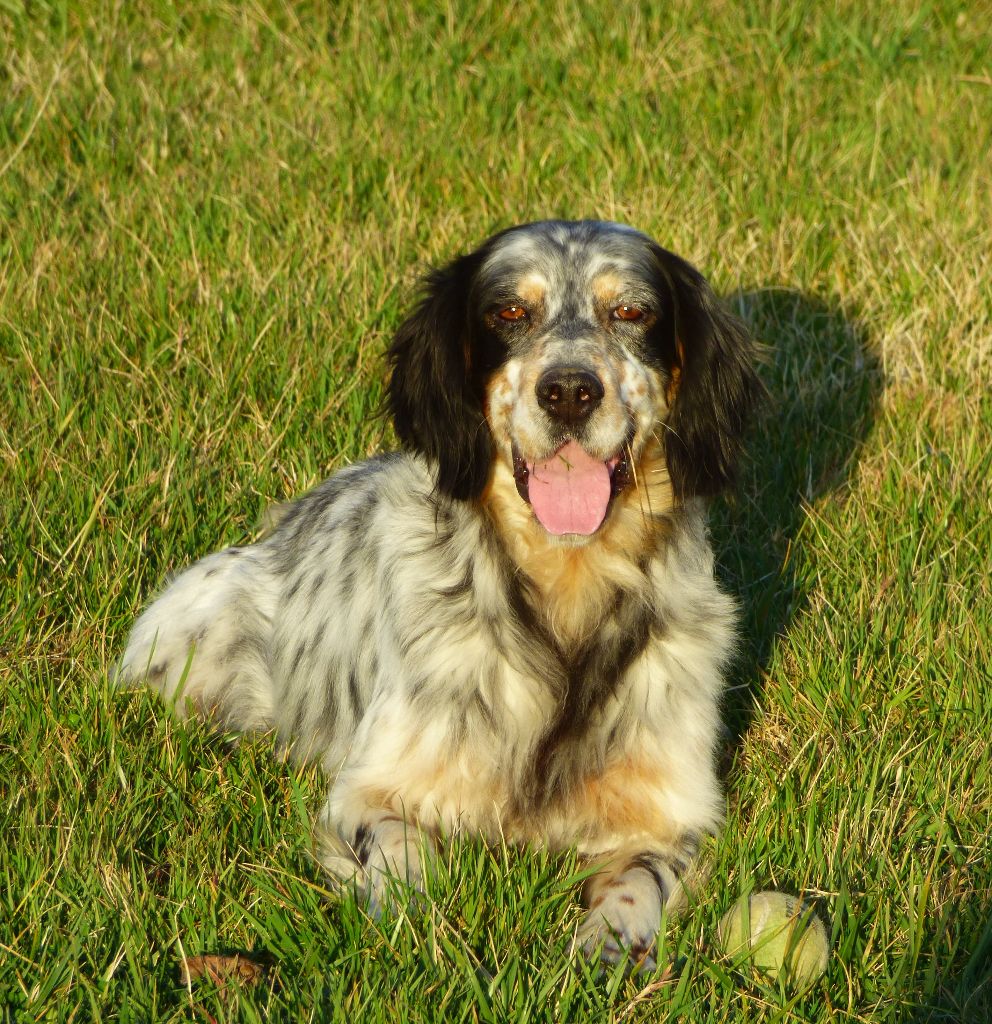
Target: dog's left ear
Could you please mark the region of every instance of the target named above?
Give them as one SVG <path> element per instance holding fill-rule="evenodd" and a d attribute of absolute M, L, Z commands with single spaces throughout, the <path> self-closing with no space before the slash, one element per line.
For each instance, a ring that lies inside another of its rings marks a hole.
<path fill-rule="evenodd" d="M 472 365 L 474 323 L 471 319 L 471 296 L 474 279 L 482 257 L 478 252 L 457 259 L 426 277 L 423 300 L 397 331 L 387 355 L 392 372 L 387 387 L 387 400 L 398 439 L 407 447 L 424 455 L 436 470 L 438 492 L 462 501 L 479 496 L 488 482 L 492 457 L 492 445 L 483 410 L 483 385 L 479 375 L 480 368 Z"/>
<path fill-rule="evenodd" d="M 744 324 L 722 308 L 704 277 L 684 260 L 659 247 L 655 254 L 674 303 L 666 348 L 672 376 L 672 401 L 665 438 L 668 468 L 676 494 L 682 500 L 696 495 L 711 496 L 733 484 L 747 426 L 753 406 L 764 390 L 754 370 L 755 347 Z"/>

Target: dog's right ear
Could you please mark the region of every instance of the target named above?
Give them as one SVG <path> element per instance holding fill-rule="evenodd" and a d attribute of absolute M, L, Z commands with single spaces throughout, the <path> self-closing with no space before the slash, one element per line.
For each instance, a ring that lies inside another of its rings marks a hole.
<path fill-rule="evenodd" d="M 392 373 L 387 386 L 387 400 L 397 436 L 405 446 L 424 455 L 436 470 L 438 492 L 461 501 L 478 497 L 488 483 L 492 459 L 492 444 L 483 409 L 483 386 L 478 367 L 473 366 L 473 335 L 476 329 L 471 316 L 472 285 L 483 256 L 478 252 L 459 258 L 425 278 L 423 299 L 398 330 L 387 354 Z"/>

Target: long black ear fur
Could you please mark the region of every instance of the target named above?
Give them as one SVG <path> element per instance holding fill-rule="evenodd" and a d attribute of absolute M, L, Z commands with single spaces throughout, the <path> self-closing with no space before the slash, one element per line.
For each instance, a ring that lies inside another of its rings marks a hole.
<path fill-rule="evenodd" d="M 424 455 L 436 467 L 438 492 L 449 497 L 464 500 L 479 496 L 488 482 L 492 457 L 492 444 L 483 409 L 483 385 L 478 367 L 472 367 L 473 325 L 470 318 L 470 300 L 474 278 L 482 257 L 478 252 L 460 258 L 426 276 L 424 299 L 398 330 L 387 354 L 392 373 L 387 387 L 387 402 L 398 438 L 407 447 Z"/>
<path fill-rule="evenodd" d="M 733 484 L 750 412 L 763 389 L 754 370 L 754 345 L 744 324 L 721 307 L 705 279 L 692 266 L 670 252 L 659 248 L 656 254 L 662 274 L 668 282 L 675 308 L 671 351 L 678 374 L 674 402 L 667 421 L 666 458 L 676 496 L 683 500 L 695 495 L 710 496 Z"/>

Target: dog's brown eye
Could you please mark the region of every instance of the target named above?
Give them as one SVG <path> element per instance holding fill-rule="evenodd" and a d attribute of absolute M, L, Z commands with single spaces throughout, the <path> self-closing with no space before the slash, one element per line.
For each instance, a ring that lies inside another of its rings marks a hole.
<path fill-rule="evenodd" d="M 636 321 L 642 319 L 645 315 L 643 310 L 639 307 L 629 304 L 624 304 L 617 307 L 613 310 L 613 316 L 617 319 L 630 322 Z"/>
<path fill-rule="evenodd" d="M 526 318 L 527 312 L 524 307 L 517 305 L 510 305 L 500 310 L 498 316 L 502 319 L 508 321 L 518 321 Z"/>

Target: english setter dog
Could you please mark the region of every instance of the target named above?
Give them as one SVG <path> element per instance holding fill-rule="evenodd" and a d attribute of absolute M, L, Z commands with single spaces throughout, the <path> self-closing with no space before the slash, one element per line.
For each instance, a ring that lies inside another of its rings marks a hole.
<path fill-rule="evenodd" d="M 136 622 L 117 674 L 122 685 L 149 684 L 184 713 L 193 710 L 232 730 L 272 730 L 295 757 L 319 761 L 330 787 L 317 829 L 319 857 L 331 876 L 358 884 L 375 914 L 396 897 L 396 875 L 415 889 L 422 884 L 424 860 L 458 828 L 554 849 L 572 845 L 595 870 L 583 889 L 586 915 L 577 939 L 589 956 L 650 966 L 664 906 L 676 903 L 700 837 L 719 826 L 723 802 L 714 764 L 723 677 L 735 644 L 735 606 L 715 583 L 705 501 L 731 481 L 757 384 L 748 334 L 718 303 L 702 275 L 638 231 L 613 223 L 547 221 L 511 228 L 427 277 L 422 300 L 391 342 L 388 404 L 403 450 L 347 467 L 281 511 L 268 538 L 205 557 L 174 579 Z"/>

